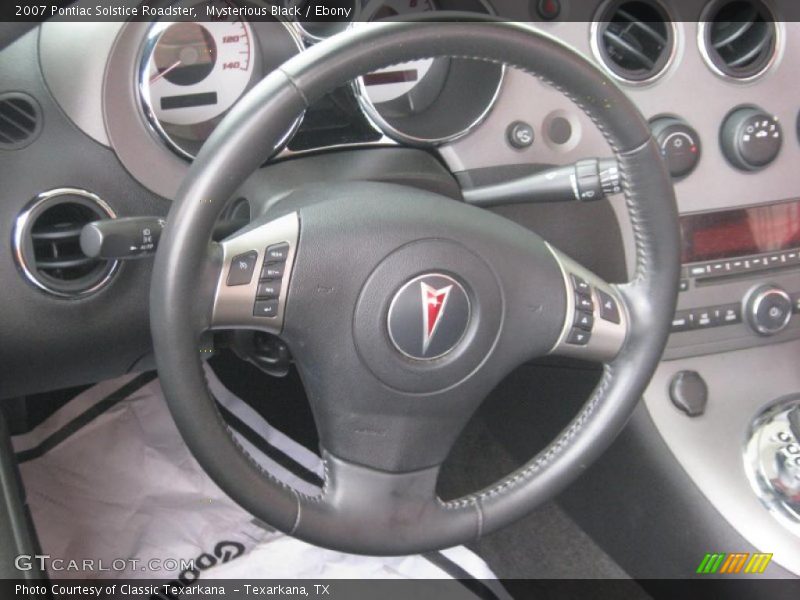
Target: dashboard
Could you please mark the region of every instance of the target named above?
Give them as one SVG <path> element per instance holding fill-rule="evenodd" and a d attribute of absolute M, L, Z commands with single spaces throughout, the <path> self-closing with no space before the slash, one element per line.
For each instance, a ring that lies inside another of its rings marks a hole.
<path fill-rule="evenodd" d="M 93 219 L 140 215 L 165 217 L 193 158 L 229 110 L 281 63 L 326 38 L 375 20 L 420 17 L 458 10 L 525 22 L 576 50 L 606 72 L 631 98 L 649 121 L 673 177 L 682 229 L 684 270 L 671 338 L 645 401 L 661 436 L 707 497 L 746 538 L 761 548 L 795 549 L 798 513 L 777 524 L 753 493 L 741 459 L 742 438 L 777 399 L 800 389 L 796 360 L 800 345 L 800 128 L 800 6 L 790 0 L 709 0 L 705 2 L 534 0 L 378 0 L 336 3 L 344 11 L 334 19 L 302 20 L 226 9 L 259 5 L 215 0 L 191 4 L 220 12 L 210 21 L 77 22 L 69 19 L 50 19 L 0 54 L 0 116 L 16 109 L 19 131 L 0 124 L 0 227 L 12 250 L 0 266 L 0 281 L 13 301 L 1 323 L 13 352 L 3 351 L 2 397 L 88 382 L 90 377 L 118 374 L 148 365 L 147 297 L 148 261 L 91 261 L 77 251 L 75 230 Z M 369 74 L 323 98 L 298 119 L 264 161 L 264 173 L 290 168 L 304 158 L 323 157 L 306 176 L 310 182 L 338 168 L 337 153 L 370 149 L 423 151 L 453 179 L 454 192 L 529 174 L 544 167 L 612 156 L 605 139 L 577 106 L 542 81 L 512 68 L 464 59 L 433 58 L 396 65 Z M 492 209 L 537 231 L 612 282 L 627 279 L 633 268 L 633 234 L 622 195 L 594 205 L 509 205 Z M 688 370 L 704 376 L 711 398 L 699 415 L 677 408 L 670 391 L 675 376 Z M 797 559 L 786 567 L 800 575 Z"/>

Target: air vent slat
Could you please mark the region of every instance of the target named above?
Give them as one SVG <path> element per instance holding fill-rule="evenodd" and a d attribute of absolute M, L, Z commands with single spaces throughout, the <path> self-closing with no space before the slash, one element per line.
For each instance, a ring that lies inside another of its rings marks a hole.
<path fill-rule="evenodd" d="M 721 74 L 732 78 L 746 80 L 757 76 L 764 72 L 775 56 L 777 31 L 775 23 L 769 10 L 761 0 L 720 0 L 711 5 L 703 25 L 706 30 L 703 43 L 706 51 L 705 57 L 710 66 Z"/>
<path fill-rule="evenodd" d="M 748 32 L 755 24 L 755 20 L 749 19 L 745 21 L 727 24 L 721 24 L 719 28 L 715 32 L 716 36 L 723 36 L 722 39 L 715 39 L 712 44 L 713 48 L 718 50 L 721 48 L 733 43 Z M 732 28 L 730 32 L 725 31 L 728 27 Z M 753 17 L 756 15 L 754 10 Z"/>
<path fill-rule="evenodd" d="M 620 9 L 617 13 L 619 16 L 629 21 L 631 26 L 637 28 L 644 34 L 652 38 L 657 43 L 661 45 L 665 45 L 669 42 L 664 36 L 660 34 L 658 30 L 649 23 L 637 20 L 635 16 L 624 10 Z"/>
<path fill-rule="evenodd" d="M 18 132 L 19 135 L 15 137 L 24 137 L 29 134 L 29 130 L 24 124 L 14 120 L 9 117 L 1 112 L 0 113 L 0 119 L 14 130 Z M 8 134 L 8 127 L 4 127 L 5 132 Z"/>
<path fill-rule="evenodd" d="M 35 122 L 36 118 L 36 113 L 28 103 L 18 99 L 16 100 L 9 100 L 6 104 L 9 108 L 26 117 L 30 122 Z"/>
<path fill-rule="evenodd" d="M 762 53 L 767 45 L 771 43 L 771 39 L 768 37 L 762 37 L 757 43 L 755 47 L 748 51 L 744 51 L 738 58 L 732 60 L 728 63 L 731 68 L 738 68 L 748 64 L 758 57 L 758 55 Z"/>
<path fill-rule="evenodd" d="M 643 82 L 652 80 L 664 71 L 669 62 L 674 44 L 673 26 L 663 6 L 655 0 L 613 0 L 599 13 L 596 43 L 596 55 L 618 77 L 631 82 Z"/>
<path fill-rule="evenodd" d="M 21 148 L 31 143 L 38 135 L 41 125 L 40 113 L 37 104 L 33 98 L 25 94 L 14 92 L 0 94 L 0 149 L 12 150 Z"/>
<path fill-rule="evenodd" d="M 630 57 L 636 61 L 644 68 L 648 70 L 652 69 L 655 63 L 645 54 L 627 42 L 621 37 L 608 30 L 607 30 L 603 38 L 618 49 L 628 53 Z"/>
<path fill-rule="evenodd" d="M 95 264 L 99 261 L 95 259 L 82 256 L 84 257 L 51 259 L 39 259 L 36 264 L 39 269 L 47 271 L 49 270 L 66 269 L 86 266 Z"/>
<path fill-rule="evenodd" d="M 60 240 L 72 238 L 79 238 L 83 227 L 83 225 L 77 225 L 70 227 L 63 227 L 55 229 L 51 229 L 42 231 L 32 231 L 31 236 L 34 242 L 42 240 Z"/>

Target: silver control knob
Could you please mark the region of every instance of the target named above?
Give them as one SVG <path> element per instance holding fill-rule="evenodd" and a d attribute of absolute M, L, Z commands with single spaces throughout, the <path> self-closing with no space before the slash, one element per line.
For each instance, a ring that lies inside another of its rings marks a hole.
<path fill-rule="evenodd" d="M 793 306 L 789 294 L 780 287 L 773 285 L 764 285 L 754 289 L 745 300 L 745 314 L 750 325 L 758 334 L 767 336 L 777 334 L 788 326 L 792 313 Z"/>

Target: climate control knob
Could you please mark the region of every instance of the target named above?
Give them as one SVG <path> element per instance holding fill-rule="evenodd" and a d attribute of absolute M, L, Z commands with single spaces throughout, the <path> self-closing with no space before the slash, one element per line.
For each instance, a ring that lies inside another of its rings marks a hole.
<path fill-rule="evenodd" d="M 700 159 L 700 147 L 699 136 L 696 131 L 682 120 L 672 117 L 660 117 L 650 122 L 652 133 L 667 164 L 669 171 L 673 178 L 685 177 L 694 170 Z"/>
<path fill-rule="evenodd" d="M 754 289 L 748 296 L 745 302 L 745 314 L 750 325 L 758 334 L 766 336 L 777 334 L 788 326 L 792 313 L 793 304 L 788 293 L 780 287 L 772 285 L 764 285 Z"/>
<path fill-rule="evenodd" d="M 744 107 L 735 110 L 725 119 L 720 132 L 720 141 L 724 155 L 733 166 L 742 170 L 751 171 L 756 171 L 764 168 L 776 158 L 782 146 L 783 136 L 781 128 L 777 118 L 758 108 L 752 107 Z"/>

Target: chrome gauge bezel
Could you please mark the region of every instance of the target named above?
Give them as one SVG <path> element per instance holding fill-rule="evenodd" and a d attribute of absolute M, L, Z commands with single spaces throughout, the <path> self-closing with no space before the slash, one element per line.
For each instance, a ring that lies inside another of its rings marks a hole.
<path fill-rule="evenodd" d="M 483 110 L 464 128 L 447 136 L 424 138 L 400 131 L 383 117 L 369 97 L 363 76 L 354 80 L 351 85 L 360 109 L 373 126 L 391 139 L 404 144 L 420 147 L 432 147 L 439 146 L 454 142 L 468 135 L 484 122 L 496 104 L 503 86 L 507 70 L 507 65 L 501 65 L 501 69 L 496 86 L 489 101 Z M 496 12 L 491 4 L 486 0 L 477 0 L 485 9 L 487 16 L 495 16 Z M 370 21 L 358 23 L 358 26 L 369 26 Z M 434 3 L 435 8 L 438 3 Z"/>
<path fill-rule="evenodd" d="M 136 87 L 140 106 L 146 123 L 153 134 L 170 150 L 185 160 L 191 161 L 195 159 L 196 155 L 184 148 L 163 126 L 156 114 L 148 90 L 147 81 L 149 74 L 150 61 L 156 45 L 164 31 L 176 21 L 156 21 L 148 29 L 138 54 Z M 281 138 L 270 156 L 265 157 L 265 161 L 272 158 L 281 151 L 295 134 L 302 123 L 305 114 L 301 114 L 295 121 L 285 135 Z M 302 38 L 295 27 L 284 19 L 276 18 L 274 22 L 280 24 L 287 32 L 299 53 L 305 50 Z M 266 75 L 258 73 L 261 49 L 258 47 L 257 36 L 254 36 L 254 60 L 258 61 L 244 94 L 261 78 Z M 253 23 L 246 22 L 252 29 Z"/>
<path fill-rule="evenodd" d="M 472 132 L 485 121 L 498 100 L 506 74 L 506 65 L 501 65 L 501 72 L 495 89 L 489 102 L 482 112 L 464 128 L 448 136 L 440 137 L 422 138 L 401 131 L 392 125 L 382 116 L 368 96 L 363 77 L 359 77 L 351 83 L 359 107 L 374 127 L 392 139 L 399 142 L 413 146 L 438 146 L 457 141 Z"/>
<path fill-rule="evenodd" d="M 362 8 L 360 0 L 353 0 L 353 16 L 347 21 L 342 21 L 342 26 L 339 31 L 335 31 L 327 35 L 319 35 L 312 33 L 304 23 L 308 22 L 300 19 L 293 19 L 290 21 L 304 42 L 311 44 L 317 43 L 334 36 L 347 31 L 352 28 L 354 24 L 360 17 Z"/>

